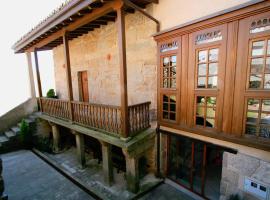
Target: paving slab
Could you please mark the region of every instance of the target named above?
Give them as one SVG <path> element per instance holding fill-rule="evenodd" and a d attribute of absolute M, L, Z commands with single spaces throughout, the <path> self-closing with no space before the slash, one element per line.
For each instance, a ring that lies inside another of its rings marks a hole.
<path fill-rule="evenodd" d="M 43 161 L 30 151 L 24 150 L 1 155 L 3 162 L 3 175 L 5 183 L 5 192 L 11 200 L 91 200 L 95 198 L 93 198 L 70 181 L 59 173 L 54 169 Z"/>

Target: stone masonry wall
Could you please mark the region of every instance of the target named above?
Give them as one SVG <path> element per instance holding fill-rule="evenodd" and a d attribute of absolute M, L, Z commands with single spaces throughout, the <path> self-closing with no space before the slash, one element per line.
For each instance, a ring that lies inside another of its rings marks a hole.
<path fill-rule="evenodd" d="M 220 189 L 221 193 L 220 200 L 224 200 L 228 198 L 231 194 L 239 194 L 239 196 L 246 200 L 253 200 L 260 199 L 255 196 L 251 195 L 244 191 L 244 178 L 247 177 L 254 179 L 263 184 L 270 187 L 270 163 L 241 153 L 233 154 L 224 151 L 223 158 L 223 165 L 222 174 L 221 187 Z"/>
<path fill-rule="evenodd" d="M 88 74 L 89 98 L 91 103 L 97 103 L 113 105 L 120 105 L 120 72 L 118 54 L 118 50 L 116 24 L 112 22 L 69 42 L 70 49 L 71 65 L 74 99 L 79 101 L 78 76 L 78 72 L 87 70 Z M 151 107 L 153 113 L 156 109 L 157 74 L 156 51 L 156 44 L 151 35 L 155 33 L 156 29 L 156 24 L 146 18 L 141 14 L 136 12 L 135 14 L 130 14 L 126 15 L 126 39 L 127 43 L 128 93 L 128 97 L 129 105 L 140 103 L 147 101 L 151 101 Z M 53 49 L 55 68 L 55 78 L 57 95 L 62 99 L 67 99 L 67 86 L 64 59 L 63 44 Z"/>

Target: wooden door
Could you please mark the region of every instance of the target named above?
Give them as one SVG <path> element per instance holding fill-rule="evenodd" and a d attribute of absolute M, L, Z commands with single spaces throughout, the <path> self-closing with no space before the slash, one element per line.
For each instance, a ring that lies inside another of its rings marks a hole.
<path fill-rule="evenodd" d="M 79 72 L 79 84 L 80 96 L 80 100 L 84 102 L 89 102 L 89 95 L 88 82 L 88 78 L 87 71 L 81 71 L 83 72 Z"/>

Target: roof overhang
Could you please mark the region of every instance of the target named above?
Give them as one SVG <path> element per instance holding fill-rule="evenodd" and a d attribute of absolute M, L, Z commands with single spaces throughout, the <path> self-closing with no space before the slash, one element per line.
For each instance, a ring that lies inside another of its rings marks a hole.
<path fill-rule="evenodd" d="M 37 26 L 24 36 L 17 42 L 12 47 L 15 53 L 22 53 L 28 51 L 34 51 L 34 49 L 44 50 L 48 50 L 62 44 L 62 40 L 63 32 L 69 31 L 69 40 L 71 40 L 89 32 L 94 30 L 94 29 L 106 24 L 111 21 L 115 21 L 116 17 L 115 6 L 123 1 L 121 0 L 71 0 L 57 11 L 54 11 L 51 16 L 44 20 Z M 158 3 L 158 0 L 130 0 L 134 3 L 139 7 L 144 8 L 147 4 L 152 3 Z M 133 9 L 125 5 L 125 11 L 129 13 L 134 13 Z"/>

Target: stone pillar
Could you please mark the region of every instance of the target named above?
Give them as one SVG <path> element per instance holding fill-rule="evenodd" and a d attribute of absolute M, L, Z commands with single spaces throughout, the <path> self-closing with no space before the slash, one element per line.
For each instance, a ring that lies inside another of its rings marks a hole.
<path fill-rule="evenodd" d="M 58 153 L 60 150 L 60 137 L 59 126 L 55 124 L 51 124 L 52 128 L 53 142 L 53 151 L 54 153 Z"/>
<path fill-rule="evenodd" d="M 111 148 L 111 144 L 101 141 L 100 141 L 102 148 L 102 160 L 103 170 L 104 178 L 104 182 L 109 185 L 112 185 L 114 180 L 113 171 L 112 154 Z"/>
<path fill-rule="evenodd" d="M 2 164 L 2 160 L 0 157 L 0 200 L 8 200 L 8 196 L 4 194 L 4 189 L 5 189 L 4 185 L 4 181 L 2 175 L 3 165 Z"/>
<path fill-rule="evenodd" d="M 28 72 L 29 82 L 29 86 L 31 98 L 36 98 L 36 94 L 35 89 L 34 79 L 32 65 L 31 52 L 28 52 L 26 53 L 28 65 Z"/>
<path fill-rule="evenodd" d="M 76 141 L 77 155 L 78 161 L 83 169 L 83 167 L 85 167 L 86 160 L 85 159 L 85 151 L 84 136 L 83 134 L 76 132 L 75 133 Z"/>
<path fill-rule="evenodd" d="M 123 150 L 124 156 L 125 154 L 126 164 L 126 174 L 127 188 L 130 192 L 137 193 L 139 190 L 139 182 L 140 184 L 139 176 L 138 159 L 137 157 L 132 156 L 125 150 Z"/>

